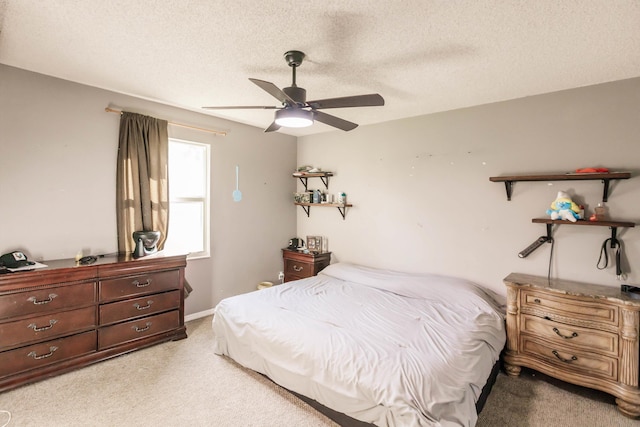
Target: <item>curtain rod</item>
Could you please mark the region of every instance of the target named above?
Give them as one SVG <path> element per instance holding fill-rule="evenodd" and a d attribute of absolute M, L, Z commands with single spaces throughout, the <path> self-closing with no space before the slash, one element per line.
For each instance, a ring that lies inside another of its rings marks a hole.
<path fill-rule="evenodd" d="M 222 136 L 226 136 L 227 132 L 197 127 L 179 123 L 168 121 L 168 124 L 175 126 L 192 129 L 216 134 Z M 124 111 L 114 109 L 107 107 L 106 106 L 105 111 L 105 112 L 109 112 L 113 113 L 122 114 L 123 112 Z"/>

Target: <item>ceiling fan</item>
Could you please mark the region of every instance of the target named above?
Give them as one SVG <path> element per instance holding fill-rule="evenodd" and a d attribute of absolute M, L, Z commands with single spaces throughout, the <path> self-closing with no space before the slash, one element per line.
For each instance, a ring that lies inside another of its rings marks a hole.
<path fill-rule="evenodd" d="M 264 132 L 276 131 L 282 127 L 304 127 L 312 125 L 315 120 L 342 130 L 347 131 L 355 129 L 358 125 L 354 123 L 317 110 L 323 109 L 374 106 L 384 106 L 384 98 L 378 94 L 371 94 L 306 101 L 306 89 L 296 86 L 296 68 L 300 66 L 305 56 L 304 52 L 292 50 L 284 54 L 285 60 L 292 69 L 292 85 L 281 90 L 273 83 L 257 79 L 250 78 L 248 79 L 282 103 L 281 107 L 273 106 L 210 106 L 202 108 L 209 109 L 276 109 L 274 122 Z"/>

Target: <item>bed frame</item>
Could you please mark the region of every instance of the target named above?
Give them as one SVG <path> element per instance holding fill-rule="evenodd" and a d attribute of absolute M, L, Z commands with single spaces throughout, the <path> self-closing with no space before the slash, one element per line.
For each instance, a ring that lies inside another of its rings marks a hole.
<path fill-rule="evenodd" d="M 324 415 L 343 427 L 377 427 L 373 424 L 364 422 L 353 418 L 345 414 L 341 413 L 329 408 L 310 398 L 287 389 L 285 390 L 297 397 Z M 482 410 L 500 371 L 502 361 L 500 358 L 494 365 L 488 379 L 476 404 L 476 410 L 479 415 Z M 266 375 L 265 378 L 269 379 Z"/>

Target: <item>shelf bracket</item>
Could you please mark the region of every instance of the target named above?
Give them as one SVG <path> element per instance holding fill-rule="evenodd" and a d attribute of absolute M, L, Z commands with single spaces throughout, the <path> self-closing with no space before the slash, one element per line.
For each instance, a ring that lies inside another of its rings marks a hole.
<path fill-rule="evenodd" d="M 298 177 L 300 181 L 303 185 L 305 189 L 305 193 L 306 192 L 308 191 L 307 186 L 307 178 L 305 177 Z"/>
<path fill-rule="evenodd" d="M 300 176 L 298 178 L 303 185 L 305 189 L 305 192 L 308 191 L 308 177 Z M 319 177 L 325 186 L 325 187 L 328 191 L 328 184 L 329 176 L 321 176 Z"/>
<path fill-rule="evenodd" d="M 344 221 L 346 218 L 346 211 L 347 207 L 346 206 L 342 207 L 338 206 L 337 208 L 342 216 Z"/>
<path fill-rule="evenodd" d="M 308 206 L 300 205 L 307 215 L 308 218 L 310 215 L 310 206 Z"/>
<path fill-rule="evenodd" d="M 617 239 L 617 227 L 610 227 L 611 229 L 611 235 L 610 246 L 613 250 L 614 249 L 619 246 L 619 242 Z"/>
<path fill-rule="evenodd" d="M 547 236 L 549 242 L 553 241 L 552 234 L 552 228 L 553 224 L 546 224 L 546 228 Z"/>
<path fill-rule="evenodd" d="M 512 191 L 513 185 L 513 181 L 504 181 L 507 198 L 508 201 L 511 201 Z"/>
<path fill-rule="evenodd" d="M 321 180 L 324 184 L 326 189 L 328 190 L 328 184 L 329 176 L 321 176 L 320 178 Z"/>
<path fill-rule="evenodd" d="M 610 180 L 608 179 L 603 179 L 602 181 L 604 186 L 603 191 L 603 202 L 607 202 L 608 201 L 609 183 Z"/>

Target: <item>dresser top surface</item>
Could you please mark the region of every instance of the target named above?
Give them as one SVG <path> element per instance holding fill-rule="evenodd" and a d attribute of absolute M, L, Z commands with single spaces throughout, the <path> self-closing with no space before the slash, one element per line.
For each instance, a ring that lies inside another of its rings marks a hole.
<path fill-rule="evenodd" d="M 0 275 L 0 292 L 16 284 L 33 283 L 37 285 L 47 276 L 57 278 L 54 280 L 64 281 L 83 280 L 111 275 L 113 270 L 124 270 L 134 272 L 138 269 L 161 268 L 165 265 L 186 265 L 186 254 L 167 253 L 161 251 L 156 254 L 136 259 L 129 254 L 111 254 L 97 257 L 96 261 L 92 264 L 82 265 L 74 259 L 44 260 L 38 262 L 47 266 L 30 270 L 17 271 Z"/>
<path fill-rule="evenodd" d="M 527 288 L 543 290 L 559 294 L 572 295 L 580 297 L 611 300 L 617 302 L 630 305 L 637 305 L 640 309 L 640 294 L 622 292 L 619 286 L 608 286 L 568 280 L 543 277 L 519 273 L 511 273 L 503 280 L 507 286 L 519 288 Z"/>

